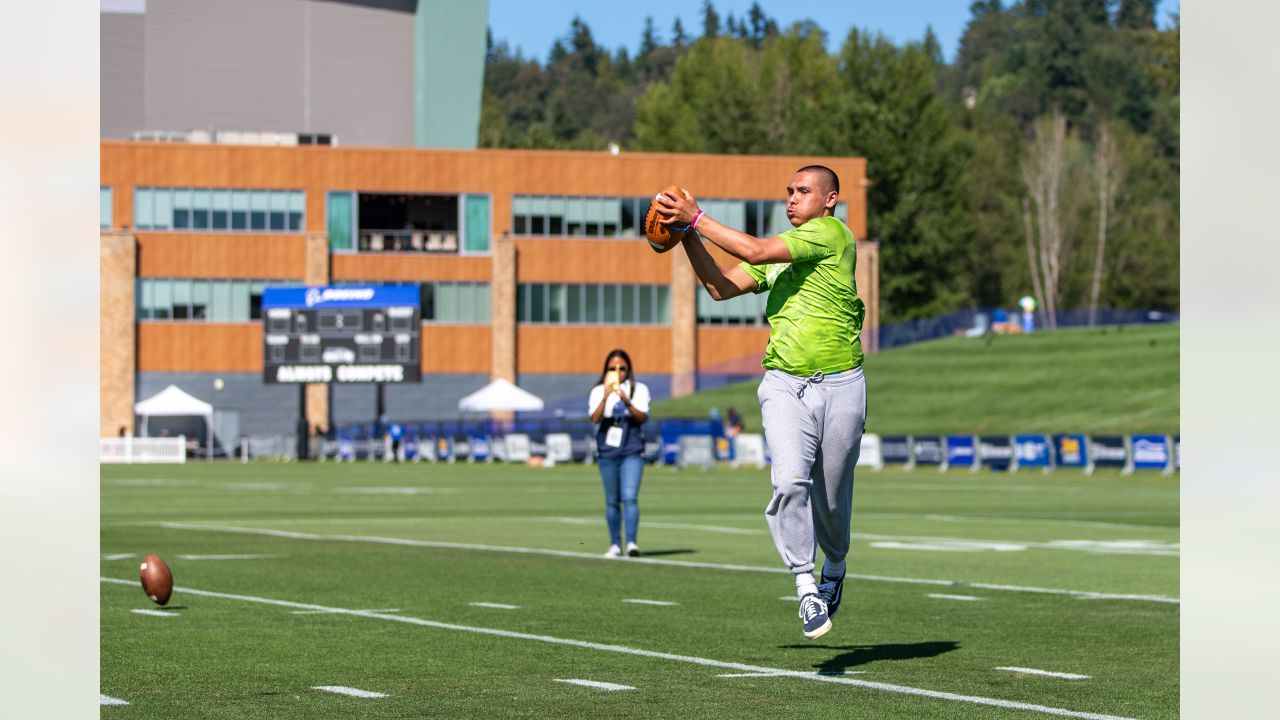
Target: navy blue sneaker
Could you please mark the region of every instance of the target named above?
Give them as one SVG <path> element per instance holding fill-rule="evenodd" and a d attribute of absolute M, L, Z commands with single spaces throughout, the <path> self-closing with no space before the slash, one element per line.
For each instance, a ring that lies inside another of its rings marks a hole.
<path fill-rule="evenodd" d="M 828 617 L 834 617 L 840 605 L 842 596 L 842 588 L 844 580 L 844 575 L 837 578 L 828 577 L 825 573 L 825 567 L 818 586 L 819 593 L 827 605 Z"/>
<path fill-rule="evenodd" d="M 832 626 L 827 610 L 826 604 L 819 595 L 810 593 L 801 598 L 800 603 L 799 615 L 803 622 L 803 631 L 806 638 L 815 639 L 825 634 Z"/>

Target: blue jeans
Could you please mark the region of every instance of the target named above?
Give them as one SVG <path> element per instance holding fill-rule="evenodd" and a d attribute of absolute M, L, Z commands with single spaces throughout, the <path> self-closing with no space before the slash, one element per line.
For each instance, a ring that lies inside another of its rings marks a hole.
<path fill-rule="evenodd" d="M 639 513 L 637 500 L 644 462 L 641 454 L 617 458 L 604 458 L 597 460 L 604 488 L 607 525 L 612 543 L 621 546 L 621 526 L 625 515 L 626 541 L 633 543 L 637 541 L 637 536 Z"/>

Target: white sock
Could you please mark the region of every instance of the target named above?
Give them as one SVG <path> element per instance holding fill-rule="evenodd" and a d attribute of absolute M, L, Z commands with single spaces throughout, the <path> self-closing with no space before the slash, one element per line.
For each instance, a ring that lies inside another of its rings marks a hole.
<path fill-rule="evenodd" d="M 826 559 L 823 566 L 823 575 L 832 578 L 839 578 L 844 576 L 846 569 L 845 561 L 841 561 L 837 563 Z"/>
<path fill-rule="evenodd" d="M 802 598 L 808 594 L 817 594 L 818 592 L 812 573 L 801 573 L 795 575 L 795 580 L 798 598 Z"/>

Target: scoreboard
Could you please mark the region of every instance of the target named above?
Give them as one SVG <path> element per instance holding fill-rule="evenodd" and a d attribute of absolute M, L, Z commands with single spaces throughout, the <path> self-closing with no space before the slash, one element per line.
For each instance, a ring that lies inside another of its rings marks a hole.
<path fill-rule="evenodd" d="M 262 297 L 262 315 L 264 326 L 264 381 L 268 383 L 392 383 L 421 381 L 421 312 L 418 288 L 414 286 L 266 287 Z"/>

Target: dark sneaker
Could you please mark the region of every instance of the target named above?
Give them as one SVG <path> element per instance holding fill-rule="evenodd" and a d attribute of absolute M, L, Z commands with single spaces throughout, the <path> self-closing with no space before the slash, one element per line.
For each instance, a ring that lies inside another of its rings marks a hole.
<path fill-rule="evenodd" d="M 804 596 L 800 601 L 799 615 L 803 622 L 803 631 L 806 638 L 815 639 L 830 631 L 831 625 L 826 604 L 819 595 L 810 593 Z"/>
<path fill-rule="evenodd" d="M 834 617 L 841 603 L 844 576 L 833 578 L 826 576 L 824 571 L 821 577 L 818 587 L 819 593 L 826 604 L 829 617 Z"/>

